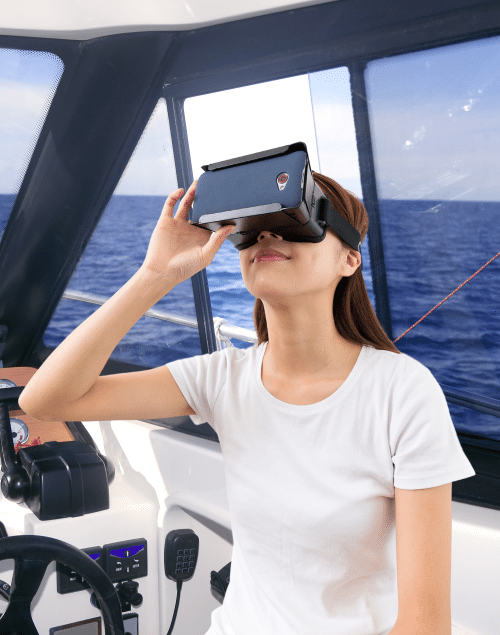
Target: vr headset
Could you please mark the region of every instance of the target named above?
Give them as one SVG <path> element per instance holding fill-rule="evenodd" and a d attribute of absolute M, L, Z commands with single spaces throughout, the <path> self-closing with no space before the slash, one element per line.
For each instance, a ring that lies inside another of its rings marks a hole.
<path fill-rule="evenodd" d="M 261 231 L 266 230 L 279 234 L 284 240 L 295 242 L 321 242 L 326 236 L 327 225 L 343 240 L 356 251 L 360 251 L 360 233 L 338 213 L 313 179 L 305 143 L 299 142 L 293 144 L 204 166 L 205 171 L 199 178 L 192 209 L 191 224 L 216 232 L 222 225 L 235 225 L 236 229 L 227 239 L 240 251 L 256 243 Z"/>

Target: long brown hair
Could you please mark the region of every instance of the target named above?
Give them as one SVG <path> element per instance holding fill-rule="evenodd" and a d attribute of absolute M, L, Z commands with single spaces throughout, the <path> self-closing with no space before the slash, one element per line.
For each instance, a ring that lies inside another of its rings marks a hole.
<path fill-rule="evenodd" d="M 360 266 L 353 275 L 341 279 L 336 288 L 333 301 L 333 315 L 335 324 L 339 333 L 344 339 L 359 344 L 371 346 L 380 350 L 386 350 L 398 353 L 400 352 L 387 336 L 378 319 L 370 302 Z M 367 212 L 360 200 L 353 194 L 345 189 L 334 180 L 319 173 L 313 172 L 313 178 L 338 212 L 352 224 L 359 232 L 362 241 L 367 233 L 369 222 Z M 256 298 L 253 315 L 254 323 L 258 338 L 258 345 L 269 340 L 264 304 L 261 299 Z M 340 239 L 343 244 L 350 249 L 349 245 Z"/>

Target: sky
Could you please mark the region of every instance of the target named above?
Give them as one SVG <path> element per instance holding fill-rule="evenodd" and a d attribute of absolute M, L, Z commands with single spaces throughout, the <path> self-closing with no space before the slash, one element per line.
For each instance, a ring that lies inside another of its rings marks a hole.
<path fill-rule="evenodd" d="M 286 145 L 300 140 L 306 143 L 312 168 L 317 170 L 319 166 L 307 75 L 269 82 L 197 97 L 186 100 L 185 105 L 186 124 L 195 179 L 202 173 L 201 166 L 207 164 Z"/>
<path fill-rule="evenodd" d="M 365 75 L 379 196 L 383 198 L 441 200 L 499 200 L 498 155 L 500 144 L 500 37 L 370 62 Z M 307 143 L 312 168 L 330 176 L 361 197 L 361 189 L 347 68 L 340 68 L 197 97 L 186 100 L 185 110 L 194 177 L 201 173 L 201 165 L 300 141 Z M 15 193 L 19 187 L 62 69 L 62 64 L 55 55 L 4 50 L 0 50 L 0 193 Z M 177 187 L 165 103 L 161 99 L 115 192 L 115 194 L 166 195 Z"/>
<path fill-rule="evenodd" d="M 366 75 L 367 95 L 370 106 L 371 127 L 374 151 L 377 158 L 378 195 L 384 198 L 443 200 L 500 200 L 500 181 L 498 173 L 500 137 L 500 38 L 494 37 L 479 41 L 450 46 L 376 61 L 369 64 Z"/>
<path fill-rule="evenodd" d="M 0 49 L 0 193 L 13 193 L 18 191 L 56 88 L 64 68 L 61 60 L 56 55 L 35 52 Z"/>

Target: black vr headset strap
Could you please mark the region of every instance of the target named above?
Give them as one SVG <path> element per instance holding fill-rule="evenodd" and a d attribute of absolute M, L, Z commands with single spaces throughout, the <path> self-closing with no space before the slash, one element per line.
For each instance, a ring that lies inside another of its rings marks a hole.
<path fill-rule="evenodd" d="M 323 219 L 331 229 L 337 233 L 339 237 L 355 250 L 359 252 L 361 251 L 361 240 L 360 233 L 345 219 L 338 213 L 326 197 L 321 197 L 320 202 L 320 211 L 319 218 Z"/>

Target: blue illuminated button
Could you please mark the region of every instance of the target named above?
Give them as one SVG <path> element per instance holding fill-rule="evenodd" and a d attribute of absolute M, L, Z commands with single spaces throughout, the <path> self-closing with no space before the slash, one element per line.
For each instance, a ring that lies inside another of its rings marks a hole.
<path fill-rule="evenodd" d="M 105 559 L 105 569 L 108 575 L 113 582 L 132 579 L 145 576 L 147 575 L 147 541 L 143 538 L 135 540 L 115 543 L 104 545 L 103 552 Z"/>
<path fill-rule="evenodd" d="M 136 555 L 145 549 L 145 545 L 141 544 L 133 547 L 114 549 L 110 551 L 110 554 L 115 557 L 124 559 Z"/>

